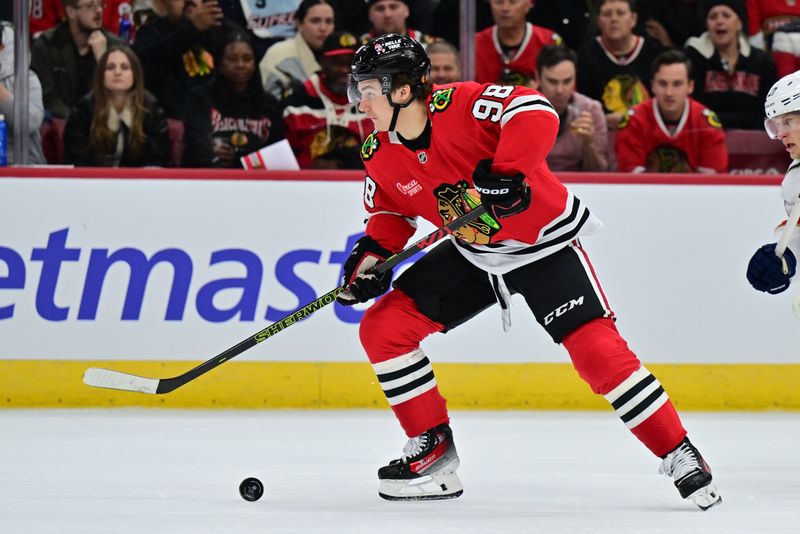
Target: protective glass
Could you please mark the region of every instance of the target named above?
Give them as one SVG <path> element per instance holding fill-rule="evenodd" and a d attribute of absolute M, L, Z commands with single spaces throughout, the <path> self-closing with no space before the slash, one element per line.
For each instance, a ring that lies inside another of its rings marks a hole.
<path fill-rule="evenodd" d="M 351 73 L 347 78 L 347 92 L 349 103 L 357 103 L 363 101 L 369 102 L 382 94 L 380 88 L 370 86 L 359 88 L 359 83 L 365 80 L 356 80 Z"/>
<path fill-rule="evenodd" d="M 793 131 L 800 128 L 800 116 L 793 114 L 787 114 L 769 119 L 765 119 L 764 123 L 765 129 L 771 139 L 777 139 L 781 133 Z"/>

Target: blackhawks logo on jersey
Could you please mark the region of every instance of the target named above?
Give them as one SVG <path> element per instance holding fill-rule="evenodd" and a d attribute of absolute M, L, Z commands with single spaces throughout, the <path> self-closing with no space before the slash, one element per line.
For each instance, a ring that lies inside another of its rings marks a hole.
<path fill-rule="evenodd" d="M 441 112 L 447 109 L 452 102 L 452 96 L 456 88 L 452 87 L 447 89 L 442 89 L 434 91 L 431 96 L 431 100 L 429 107 L 431 113 Z"/>
<path fill-rule="evenodd" d="M 716 113 L 709 109 L 704 109 L 703 114 L 706 118 L 709 125 L 715 128 L 722 128 L 722 125 Z"/>
<path fill-rule="evenodd" d="M 364 161 L 370 160 L 378 149 L 380 145 L 380 143 L 377 136 L 377 132 L 373 132 L 369 135 L 368 135 L 363 144 L 361 150 L 361 156 Z"/>
<path fill-rule="evenodd" d="M 684 173 L 695 172 L 689 163 L 687 154 L 679 148 L 668 145 L 661 145 L 653 150 L 648 156 L 646 164 L 646 171 L 657 173 Z"/>
<path fill-rule="evenodd" d="M 445 225 L 480 205 L 480 195 L 474 189 L 470 189 L 466 181 L 462 180 L 454 184 L 443 183 L 434 190 L 434 195 L 438 203 L 438 211 Z M 499 224 L 490 214 L 485 214 L 476 220 L 461 228 L 453 233 L 455 237 L 469 244 L 487 244 L 491 241 L 491 237 L 502 229 Z"/>

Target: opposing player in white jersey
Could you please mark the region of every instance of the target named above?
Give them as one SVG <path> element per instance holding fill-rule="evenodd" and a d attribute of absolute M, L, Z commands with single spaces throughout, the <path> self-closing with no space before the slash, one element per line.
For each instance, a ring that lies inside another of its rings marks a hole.
<path fill-rule="evenodd" d="M 459 463 L 444 397 L 440 394 L 431 364 L 419 344 L 426 336 L 458 327 L 491 305 L 501 305 L 505 326 L 510 322 L 511 293 L 522 295 L 535 318 L 555 342 L 564 345 L 579 375 L 611 404 L 627 428 L 662 462 L 662 471 L 673 478 L 679 493 L 704 509 L 721 502 L 708 466 L 689 439 L 674 407 L 658 380 L 643 366 L 616 329 L 613 313 L 579 237 L 600 228 L 590 210 L 551 173 L 544 160 L 558 133 L 559 116 L 544 96 L 531 88 L 466 82 L 432 87 L 428 79 L 430 64 L 423 46 L 405 35 L 389 34 L 371 40 L 355 54 L 349 88 L 350 97 L 373 122 L 377 130 L 367 138 L 361 153 L 366 169 L 363 203 L 369 214 L 365 236 L 358 241 L 343 268 L 347 288 L 337 299 L 346 306 L 367 301 L 389 291 L 392 273 L 373 274 L 371 268 L 402 248 L 413 233 L 417 216 L 440 227 L 483 203 L 490 211 L 458 231 L 410 267 L 395 281 L 394 289 L 369 308 L 361 321 L 359 337 L 390 405 L 409 439 L 401 457 L 378 470 L 380 496 L 393 500 L 443 499 L 460 496 L 463 487 L 456 473 Z M 520 454 L 532 454 L 537 444 L 520 443 Z"/>
<path fill-rule="evenodd" d="M 791 213 L 800 195 L 800 70 L 782 78 L 774 84 L 768 93 L 765 102 L 765 128 L 769 136 L 782 142 L 793 161 L 787 171 L 781 185 L 781 195 L 787 215 Z M 772 294 L 779 294 L 787 289 L 796 273 L 797 257 L 800 252 L 800 232 L 794 229 L 785 252 L 780 257 L 776 253 L 776 243 L 765 244 L 757 250 L 750 260 L 747 270 L 747 279 L 755 289 Z M 782 235 L 787 221 L 783 221 L 776 229 L 776 234 Z"/>

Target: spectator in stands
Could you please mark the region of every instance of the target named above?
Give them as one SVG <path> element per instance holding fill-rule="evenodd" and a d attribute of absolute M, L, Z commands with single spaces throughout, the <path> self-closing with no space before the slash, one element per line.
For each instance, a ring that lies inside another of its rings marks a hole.
<path fill-rule="evenodd" d="M 579 49 L 588 38 L 594 37 L 596 28 L 596 0 L 535 0 L 533 10 L 527 19 L 534 23 L 554 31 L 563 39 L 563 44 L 574 50 Z"/>
<path fill-rule="evenodd" d="M 770 50 L 773 34 L 777 29 L 791 22 L 800 22 L 800 4 L 795 0 L 746 0 L 746 17 L 741 20 L 747 20 L 747 32 L 750 44 L 764 50 Z"/>
<path fill-rule="evenodd" d="M 63 0 L 66 20 L 55 27 L 41 34 L 34 42 L 32 49 L 31 67 L 39 78 L 42 86 L 45 110 L 56 117 L 66 117 L 77 101 L 90 91 L 97 60 L 101 57 L 109 46 L 122 44 L 120 40 L 106 29 L 102 28 L 104 3 L 100 0 Z"/>
<path fill-rule="evenodd" d="M 694 84 L 691 77 L 692 63 L 682 51 L 672 50 L 660 54 L 654 61 L 652 67 L 653 75 L 652 87 L 654 98 L 638 105 L 629 110 L 617 133 L 616 142 L 618 170 L 622 172 L 723 173 L 728 170 L 728 156 L 724 133 L 715 113 L 690 97 Z"/>
<path fill-rule="evenodd" d="M 9 163 L 13 163 L 14 128 L 14 87 L 15 75 L 14 52 L 14 33 L 13 26 L 4 20 L 0 25 L 0 114 L 4 114 L 8 134 L 7 155 Z M 41 84 L 34 72 L 29 71 L 28 112 L 28 164 L 46 164 L 39 133 L 44 114 Z"/>
<path fill-rule="evenodd" d="M 700 36 L 705 30 L 705 24 L 703 0 L 675 0 L 671 1 L 657 0 L 640 0 L 638 5 L 639 23 L 647 35 L 657 41 L 665 48 L 682 48 L 690 37 Z"/>
<path fill-rule="evenodd" d="M 93 77 L 92 92 L 81 99 L 68 118 L 64 133 L 64 163 L 82 166 L 127 167 L 156 166 L 167 166 L 170 162 L 168 152 L 169 146 L 166 116 L 154 97 L 144 89 L 144 76 L 139 60 L 130 48 L 121 45 L 110 47 L 100 58 Z"/>
<path fill-rule="evenodd" d="M 555 144 L 546 158 L 548 166 L 555 171 L 585 171 L 602 172 L 608 170 L 607 146 L 608 142 L 606 122 L 601 103 L 575 91 L 577 57 L 574 51 L 562 45 L 551 45 L 543 48 L 538 55 L 537 64 L 539 91 L 546 96 L 559 115 L 560 123 Z"/>
<path fill-rule="evenodd" d="M 138 31 L 134 49 L 141 61 L 145 75 L 145 86 L 158 100 L 170 118 L 183 120 L 187 110 L 187 94 L 194 87 L 208 83 L 214 71 L 214 56 L 227 26 L 223 26 L 223 14 L 216 1 L 202 2 L 197 3 L 193 0 L 159 0 L 159 5 L 163 7 L 165 15 L 152 17 Z"/>
<path fill-rule="evenodd" d="M 267 92 L 280 99 L 293 84 L 305 82 L 309 77 L 320 70 L 318 59 L 323 42 L 334 30 L 334 11 L 328 0 L 303 0 L 294 15 L 297 32 L 294 37 L 271 46 L 259 64 L 261 79 Z"/>
<path fill-rule="evenodd" d="M 777 78 L 775 64 L 767 53 L 750 45 L 743 35 L 744 5 L 741 0 L 708 0 L 706 4 L 706 21 L 707 31 L 698 38 L 692 38 L 687 42 L 686 51 L 694 66 L 695 98 L 718 114 L 723 127 L 727 129 L 761 129 L 763 125 L 763 105 L 767 92 Z"/>
<path fill-rule="evenodd" d="M 428 56 L 431 64 L 430 79 L 433 84 L 447 84 L 459 81 L 461 80 L 460 60 L 458 50 L 451 44 L 446 41 L 441 40 L 430 44 L 427 48 Z"/>
<path fill-rule="evenodd" d="M 185 119 L 184 152 L 184 165 L 191 167 L 213 167 L 242 168 L 239 158 L 284 138 L 280 104 L 275 98 L 264 90 L 256 69 L 255 49 L 248 35 L 240 31 L 233 31 L 224 40 L 217 62 L 218 72 L 211 84 L 194 89 L 189 96 L 189 109 L 193 110 Z"/>
<path fill-rule="evenodd" d="M 358 103 L 349 102 L 347 91 L 347 77 L 350 72 L 352 60 L 359 43 L 355 36 L 346 32 L 335 32 L 328 36 L 323 46 L 320 61 L 322 68 L 321 73 L 312 75 L 304 84 L 298 84 L 286 101 L 283 114 L 286 136 L 294 150 L 301 168 L 352 169 L 364 168 L 359 155 L 364 138 L 373 130 L 372 121 L 358 109 Z"/>
<path fill-rule="evenodd" d="M 253 44 L 257 65 L 267 51 L 272 45 L 295 36 L 296 32 L 294 17 L 302 0 L 217 0 L 227 21 L 243 29 Z"/>
<path fill-rule="evenodd" d="M 389 33 L 405 34 L 426 46 L 438 39 L 434 36 L 428 35 L 407 26 L 407 20 L 410 14 L 409 0 L 365 0 L 367 7 L 367 12 L 371 28 L 370 32 L 362 36 L 362 41 L 366 42 L 370 39 Z"/>
<path fill-rule="evenodd" d="M 541 48 L 549 44 L 560 44 L 561 38 L 551 30 L 531 24 L 526 18 L 533 5 L 533 0 L 489 0 L 493 18 L 495 25 L 477 33 L 475 39 L 475 78 L 478 83 L 499 83 L 507 85 L 518 85 L 535 86 L 536 58 Z"/>
<path fill-rule="evenodd" d="M 587 42 L 578 53 L 578 89 L 588 97 L 601 101 L 604 107 L 608 129 L 614 129 L 630 107 L 647 100 L 650 96 L 648 89 L 651 79 L 650 63 L 663 49 L 657 42 L 634 33 L 637 20 L 636 4 L 634 0 L 599 0 L 597 22 L 600 35 L 594 40 Z"/>

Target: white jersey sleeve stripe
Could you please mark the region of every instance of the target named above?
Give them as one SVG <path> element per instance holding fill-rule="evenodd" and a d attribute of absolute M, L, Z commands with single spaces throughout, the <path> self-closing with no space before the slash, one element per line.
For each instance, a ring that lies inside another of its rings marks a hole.
<path fill-rule="evenodd" d="M 515 98 L 510 102 L 501 116 L 500 123 L 502 128 L 512 118 L 519 113 L 530 111 L 544 111 L 552 113 L 558 120 L 558 114 L 550 102 L 542 96 L 536 95 L 527 95 Z"/>

